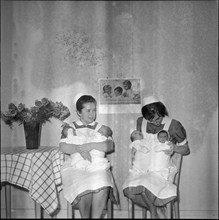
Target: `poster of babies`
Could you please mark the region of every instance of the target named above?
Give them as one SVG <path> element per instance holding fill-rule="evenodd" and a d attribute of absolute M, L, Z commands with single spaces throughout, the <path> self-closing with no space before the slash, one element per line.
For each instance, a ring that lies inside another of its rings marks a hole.
<path fill-rule="evenodd" d="M 140 79 L 126 78 L 121 78 L 117 79 L 101 79 L 99 80 L 100 98 L 100 104 L 139 104 L 141 103 L 140 84 Z"/>

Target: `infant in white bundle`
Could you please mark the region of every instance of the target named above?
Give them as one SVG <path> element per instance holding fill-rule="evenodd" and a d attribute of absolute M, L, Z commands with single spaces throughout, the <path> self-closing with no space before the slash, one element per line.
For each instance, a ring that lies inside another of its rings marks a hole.
<path fill-rule="evenodd" d="M 148 134 L 148 132 L 144 138 L 143 134 L 139 131 L 135 130 L 131 133 L 131 139 L 132 143 L 130 145 L 131 150 L 131 154 L 132 168 L 141 172 L 157 171 L 171 167 L 170 166 L 170 156 L 166 154 L 165 154 L 164 150 L 170 149 L 170 146 L 168 145 L 169 141 L 169 135 L 167 131 L 166 130 L 162 130 L 156 134 Z"/>
<path fill-rule="evenodd" d="M 108 137 L 112 136 L 111 131 L 112 130 L 108 130 L 106 126 L 102 125 L 99 129 L 98 131 L 92 129 L 84 128 L 78 129 L 76 130 L 71 127 L 67 129 L 67 136 L 65 139 L 61 139 L 61 142 L 62 141 L 69 144 L 81 145 L 86 143 L 101 142 L 106 141 Z M 94 149 L 90 151 L 91 159 L 91 161 L 83 159 L 83 157 L 79 154 L 81 153 L 75 153 L 70 156 L 71 158 L 71 166 L 77 169 L 87 170 L 92 171 L 96 170 L 96 168 L 107 169 L 110 165 L 108 160 L 105 156 L 105 152 L 97 150 Z"/>

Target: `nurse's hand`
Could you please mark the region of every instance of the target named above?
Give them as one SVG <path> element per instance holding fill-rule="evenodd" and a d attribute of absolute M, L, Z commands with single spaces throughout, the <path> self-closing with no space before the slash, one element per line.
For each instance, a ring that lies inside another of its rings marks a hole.
<path fill-rule="evenodd" d="M 92 162 L 90 153 L 89 152 L 89 151 L 78 150 L 78 154 L 79 152 L 80 154 L 82 157 L 82 158 L 91 162 Z"/>
<path fill-rule="evenodd" d="M 166 144 L 170 146 L 170 148 L 168 149 L 162 151 L 169 156 L 171 156 L 174 152 L 175 145 L 171 142 L 169 142 Z"/>

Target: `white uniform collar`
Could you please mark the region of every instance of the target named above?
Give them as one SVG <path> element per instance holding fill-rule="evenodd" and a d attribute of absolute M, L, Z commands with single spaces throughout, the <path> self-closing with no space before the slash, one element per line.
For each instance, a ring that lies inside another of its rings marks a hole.
<path fill-rule="evenodd" d="M 161 124 L 165 124 L 169 122 L 171 120 L 168 116 L 164 116 L 162 120 Z"/>
<path fill-rule="evenodd" d="M 82 120 L 79 120 L 75 122 L 77 123 L 75 124 L 80 125 L 85 125 L 80 121 Z M 89 124 L 90 125 L 92 126 L 95 125 L 95 121 Z"/>

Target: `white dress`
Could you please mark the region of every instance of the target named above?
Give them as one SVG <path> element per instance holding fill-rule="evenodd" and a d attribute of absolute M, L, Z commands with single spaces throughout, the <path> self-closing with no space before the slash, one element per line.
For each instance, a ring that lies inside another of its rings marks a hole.
<path fill-rule="evenodd" d="M 92 156 L 92 160 L 91 164 L 89 161 L 83 159 L 79 153 L 75 153 L 70 156 L 64 163 L 61 169 L 61 173 L 63 185 L 63 190 L 65 199 L 69 202 L 75 204 L 79 201 L 78 198 L 83 195 L 92 191 L 98 191 L 105 187 L 114 187 L 114 180 L 111 173 L 110 168 L 110 164 L 106 157 L 104 152 L 100 151 L 93 150 Z M 90 137 L 90 133 L 94 130 L 86 127 L 84 128 L 76 128 L 73 123 L 69 124 L 75 129 L 78 135 Z M 67 139 L 61 139 L 60 142 L 68 142 L 68 136 Z M 95 129 L 96 132 L 101 126 L 99 123 Z M 77 121 L 76 124 L 78 125 L 82 125 L 81 121 Z M 77 161 L 80 164 L 77 167 Z M 93 123 L 89 125 L 93 125 Z"/>
<path fill-rule="evenodd" d="M 151 192 L 157 197 L 161 199 L 170 198 L 168 197 L 176 196 L 177 192 L 176 185 L 173 184 L 173 179 L 177 171 L 176 166 L 170 161 L 170 157 L 163 152 L 159 150 L 163 147 L 165 147 L 163 143 L 162 146 L 157 144 L 155 148 L 152 147 L 150 151 L 145 154 L 141 153 L 141 151 L 138 155 L 136 151 L 135 161 L 133 162 L 134 166 L 129 170 L 129 174 L 123 185 L 123 190 L 129 187 L 143 186 Z M 165 122 L 164 130 L 168 131 L 169 126 L 171 122 L 171 118 L 166 124 Z M 146 120 L 143 120 L 145 124 L 141 125 L 143 126 L 142 131 L 147 131 L 146 130 Z M 143 134 L 145 138 L 148 134 L 145 132 Z"/>

